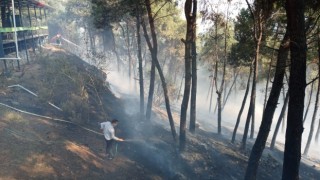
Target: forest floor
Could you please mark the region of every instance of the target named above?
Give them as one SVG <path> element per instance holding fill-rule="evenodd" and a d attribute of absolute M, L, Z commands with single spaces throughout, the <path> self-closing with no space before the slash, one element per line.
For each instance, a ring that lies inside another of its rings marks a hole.
<path fill-rule="evenodd" d="M 88 116 L 86 122 L 80 122 L 70 117 L 78 112 L 66 114 L 58 109 L 48 105 L 45 93 L 41 93 L 41 89 L 50 89 L 43 86 L 55 83 L 59 86 L 58 90 L 61 96 L 68 93 L 77 94 L 67 87 L 58 76 L 43 80 L 48 72 L 40 61 L 35 61 L 23 66 L 22 70 L 13 72 L 9 78 L 1 77 L 0 98 L 0 179 L 114 179 L 206 179 L 229 180 L 243 179 L 249 152 L 240 152 L 238 144 L 231 144 L 229 139 L 217 134 L 208 132 L 198 129 L 196 134 L 188 134 L 188 144 L 185 153 L 178 153 L 167 122 L 164 109 L 155 108 L 151 122 L 141 121 L 136 113 L 127 113 L 130 108 L 138 106 L 136 98 L 129 95 L 122 94 L 120 98 L 115 97 L 108 88 L 101 89 L 97 92 L 102 103 L 98 103 L 97 98 L 90 89 L 86 86 L 89 98 Z M 99 124 L 107 118 L 117 118 L 120 122 L 116 129 L 117 135 L 127 140 L 118 144 L 118 152 L 114 160 L 108 160 L 105 155 L 105 144 L 103 136 L 99 132 Z M 281 179 L 281 152 L 266 150 L 260 164 L 258 178 L 263 180 L 276 179 Z M 69 79 L 75 79 L 83 74 L 94 72 L 87 70 L 91 67 L 78 58 L 60 49 L 50 47 L 44 50 L 45 58 L 54 56 L 70 63 L 64 65 L 71 65 L 77 68 L 78 74 L 71 73 L 67 74 Z M 308 165 L 301 163 L 301 179 L 320 179 L 319 163 L 311 162 Z M 43 97 L 36 97 L 19 88 L 8 88 L 8 86 L 18 84 L 22 85 Z M 58 106 L 63 107 L 63 99 L 53 99 L 55 92 L 51 92 L 51 100 Z M 19 110 L 43 115 L 42 117 L 17 111 Z M 61 71 L 61 67 L 52 66 L 51 71 Z M 173 116 L 178 123 L 179 116 L 176 112 Z M 99 75 L 95 74 L 90 77 L 100 79 Z M 99 112 L 102 105 L 104 113 Z M 47 81 L 40 85 L 41 81 Z M 17 108 L 16 110 L 9 107 Z"/>

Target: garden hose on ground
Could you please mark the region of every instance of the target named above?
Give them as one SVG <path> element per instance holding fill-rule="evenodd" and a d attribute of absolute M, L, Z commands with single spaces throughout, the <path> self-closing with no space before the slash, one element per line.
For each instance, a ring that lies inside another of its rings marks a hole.
<path fill-rule="evenodd" d="M 38 117 L 44 118 L 50 120 L 61 122 L 62 122 L 78 126 L 78 127 L 90 132 L 100 135 L 104 135 L 101 133 L 97 132 L 93 130 L 78 124 L 74 122 L 69 121 L 57 118 L 49 117 L 50 116 L 45 116 L 29 112 L 18 109 L 13 107 L 6 104 L 0 103 L 0 105 L 1 105 L 8 108 L 19 112 L 22 113 Z"/>
<path fill-rule="evenodd" d="M 50 117 L 37 114 L 21 110 L 3 103 L 0 103 L 0 105 L 5 107 L 25 114 L 34 116 L 47 119 L 50 120 L 66 123 L 76 125 L 76 126 L 85 130 L 99 135 L 103 135 L 103 134 L 90 129 L 76 123 L 69 121 L 57 118 Z M 33 141 L 40 141 L 42 140 L 37 140 L 33 138 L 29 137 L 27 137 L 24 135 L 20 134 L 20 133 L 10 129 L 6 128 L 5 128 L 9 133 L 15 135 L 25 138 L 26 140 Z M 118 152 L 118 144 L 116 141 L 114 149 L 114 156 L 116 156 Z M 48 141 L 46 142 L 50 144 L 53 143 L 57 143 L 57 141 Z"/>

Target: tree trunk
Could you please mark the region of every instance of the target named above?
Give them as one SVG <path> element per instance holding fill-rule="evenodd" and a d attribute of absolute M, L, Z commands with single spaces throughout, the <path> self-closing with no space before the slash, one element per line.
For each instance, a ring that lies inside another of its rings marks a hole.
<path fill-rule="evenodd" d="M 284 112 L 284 114 L 282 118 L 282 132 L 286 131 L 285 130 L 286 122 L 285 124 L 286 120 L 287 108 L 286 108 Z M 285 97 L 286 97 L 285 93 L 285 89 L 283 86 L 283 93 L 282 91 L 283 97 L 283 101 L 285 101 Z M 286 77 L 286 74 L 285 75 Z M 288 82 L 287 83 L 288 85 Z"/>
<path fill-rule="evenodd" d="M 267 101 L 268 96 L 268 92 L 269 82 L 271 75 L 271 70 L 274 57 L 275 53 L 275 51 L 273 51 L 271 57 L 271 59 L 269 65 L 267 79 L 265 91 L 265 95 L 264 102 L 263 110 L 265 109 Z M 273 47 L 277 46 L 276 45 L 277 40 L 278 36 L 279 26 L 277 26 L 276 33 L 274 39 Z"/>
<path fill-rule="evenodd" d="M 221 108 L 222 110 L 221 105 L 221 93 L 217 92 L 217 99 L 218 113 L 218 134 L 221 134 L 221 111 L 222 113 Z"/>
<path fill-rule="evenodd" d="M 146 110 L 146 120 L 149 121 L 150 121 L 152 109 L 153 100 L 155 83 L 155 64 L 152 59 L 151 63 L 150 78 L 149 88 L 148 97 L 148 98 Z M 146 40 L 148 46 L 152 54 L 152 47 L 151 42 L 147 33 L 147 28 L 144 21 L 143 22 L 142 20 L 141 25 L 143 29 L 144 36 Z"/>
<path fill-rule="evenodd" d="M 150 78 L 149 89 L 147 105 L 146 114 L 146 120 L 149 121 L 150 121 L 151 117 L 152 108 L 154 92 L 155 82 L 155 65 L 153 61 L 151 64 Z"/>
<path fill-rule="evenodd" d="M 318 87 L 316 97 L 315 106 L 313 114 L 311 123 L 310 128 L 310 129 L 307 142 L 304 151 L 303 155 L 307 155 L 308 154 L 311 143 L 312 138 L 313 136 L 314 130 L 314 126 L 315 122 L 318 109 L 319 105 L 319 87 L 320 89 L 319 84 L 320 84 L 318 81 Z"/>
<path fill-rule="evenodd" d="M 313 93 L 313 89 L 314 83 L 313 81 L 311 84 L 310 94 L 309 92 L 309 98 L 305 113 L 304 114 L 303 122 L 305 122 L 306 118 L 308 114 L 309 108 L 310 106 Z"/>
<path fill-rule="evenodd" d="M 141 25 L 140 16 L 140 12 L 139 3 L 136 3 L 136 19 L 137 37 L 137 45 L 138 47 L 137 54 L 139 62 L 139 77 L 140 95 L 140 119 L 143 120 L 144 120 L 144 85 L 143 72 L 142 61 L 141 44 L 140 26 Z"/>
<path fill-rule="evenodd" d="M 245 176 L 245 180 L 255 180 L 259 164 L 259 161 L 262 155 L 270 130 L 273 118 L 278 102 L 283 84 L 283 82 L 285 71 L 286 62 L 288 54 L 289 46 L 289 36 L 287 32 L 282 41 L 279 49 L 276 70 L 275 75 L 272 87 L 269 98 L 267 102 L 266 108 L 264 111 L 260 128 L 257 138 L 251 151 Z"/>
<path fill-rule="evenodd" d="M 193 16 L 192 8 L 196 9 L 196 7 L 193 7 L 194 5 L 191 0 L 186 0 L 185 5 L 185 15 L 187 23 L 187 28 L 185 44 L 185 82 L 184 93 L 182 102 L 181 106 L 180 125 L 180 151 L 184 151 L 185 150 L 186 140 L 186 126 L 187 112 L 189 100 L 191 85 L 191 67 L 192 55 L 193 41 L 195 36 L 194 32 L 195 22 L 196 19 Z"/>
<path fill-rule="evenodd" d="M 230 4 L 228 2 L 227 13 L 227 19 L 225 24 L 224 41 L 225 39 L 224 50 L 223 67 L 222 78 L 219 90 L 216 91 L 218 98 L 217 96 L 218 114 L 218 134 L 221 134 L 222 114 L 222 101 L 221 103 L 222 95 L 224 90 L 225 76 L 226 72 L 227 54 L 227 36 L 228 26 L 229 10 L 229 6 Z M 216 48 L 217 46 L 217 38 L 218 40 L 217 33 L 217 25 L 216 26 Z M 214 24 L 219 24 L 217 22 Z M 218 68 L 217 66 L 216 69 Z M 217 52 L 217 49 L 216 50 Z M 218 58 L 217 59 L 218 61 Z M 217 74 L 217 71 L 216 72 Z"/>
<path fill-rule="evenodd" d="M 93 29 L 88 28 L 88 32 L 90 43 L 90 50 L 93 55 L 97 54 L 96 53 L 95 51 L 94 36 L 92 30 Z"/>
<path fill-rule="evenodd" d="M 191 92 L 190 111 L 190 122 L 189 129 L 191 133 L 194 133 L 195 132 L 196 124 L 196 107 L 197 87 L 197 60 L 196 41 L 196 24 L 194 20 L 192 26 L 193 27 L 192 34 L 193 38 L 192 36 L 191 52 L 192 58 L 191 56 L 192 62 L 192 81 Z M 197 7 L 197 0 L 193 0 L 193 10 L 192 15 L 193 19 L 196 19 Z"/>
<path fill-rule="evenodd" d="M 117 58 L 117 71 L 120 72 L 120 62 L 121 60 L 117 51 L 116 43 L 115 38 L 113 31 L 112 31 L 111 35 L 112 33 L 113 47 L 113 51 L 115 54 Z"/>
<path fill-rule="evenodd" d="M 184 74 L 181 79 L 181 80 L 178 93 L 177 98 L 177 102 L 180 98 L 181 92 L 184 76 Z"/>
<path fill-rule="evenodd" d="M 281 112 L 278 119 L 274 133 L 272 139 L 270 147 L 271 150 L 273 150 L 276 142 L 276 137 L 277 139 L 278 132 L 280 128 L 281 123 L 283 120 L 284 115 L 286 111 L 287 105 L 288 105 L 289 95 L 288 91 L 287 91 L 284 102 Z"/>
<path fill-rule="evenodd" d="M 212 75 L 210 87 L 211 87 L 210 97 L 210 101 L 209 104 L 210 102 L 209 107 L 209 114 L 211 111 L 212 107 L 213 93 L 214 88 L 215 84 L 214 81 L 215 83 L 214 79 L 214 75 Z"/>
<path fill-rule="evenodd" d="M 152 16 L 151 5 L 150 0 L 145 0 L 147 10 L 151 34 L 153 46 L 149 46 L 151 54 L 152 54 L 152 61 L 155 65 L 158 71 L 161 81 L 162 84 L 165 101 L 166 108 L 169 121 L 171 129 L 172 135 L 175 142 L 176 140 L 176 132 L 174 123 L 170 107 L 170 102 L 168 94 L 167 86 L 166 84 L 164 75 L 157 57 L 158 48 L 156 32 L 155 33 L 154 19 Z M 146 29 L 147 28 L 143 28 L 145 32 L 146 41 L 148 41 L 147 44 L 151 45 L 150 38 L 148 36 Z"/>
<path fill-rule="evenodd" d="M 250 72 L 248 78 L 246 89 L 243 101 L 242 100 L 242 104 L 239 112 L 237 118 L 236 124 L 234 129 L 232 138 L 231 142 L 234 143 L 235 141 L 237 130 L 240 123 L 241 117 L 242 114 L 246 103 L 247 98 L 249 91 L 250 83 L 250 79 L 252 74 L 253 68 L 251 63 L 250 70 Z"/>
<path fill-rule="evenodd" d="M 260 51 L 260 47 L 262 38 L 263 30 L 262 13 L 261 10 L 258 14 L 257 20 L 253 17 L 254 21 L 256 21 L 258 21 L 253 23 L 257 23 L 258 27 L 257 29 L 255 25 L 254 31 L 255 43 L 256 43 L 255 50 L 254 66 L 253 73 L 253 81 L 252 86 L 250 103 L 246 121 L 244 132 L 242 140 L 242 149 L 245 149 L 246 145 L 246 142 L 248 134 L 250 122 L 250 118 L 252 120 L 251 123 L 251 132 L 250 137 L 253 138 L 254 134 L 255 115 L 255 111 L 256 91 L 256 86 L 258 74 L 258 63 Z"/>
<path fill-rule="evenodd" d="M 290 37 L 292 43 L 290 43 L 291 61 L 290 75 L 289 86 L 289 101 L 287 123 L 286 136 L 283 167 L 282 180 L 295 180 L 299 179 L 299 168 L 301 156 L 301 144 L 303 128 L 304 99 L 305 95 L 306 79 L 306 52 L 307 48 L 306 41 L 305 24 L 304 9 L 305 5 L 304 0 L 287 0 L 286 5 L 287 21 L 289 29 Z"/>
<path fill-rule="evenodd" d="M 229 82 L 226 78 L 224 85 L 224 90 L 226 91 L 228 86 L 230 82 L 230 80 Z M 225 102 L 227 94 L 228 93 L 223 93 L 223 97 L 222 102 L 223 102 Z M 223 107 L 223 103 L 222 103 L 222 107 Z M 223 108 L 221 109 L 223 110 Z"/>
<path fill-rule="evenodd" d="M 128 70 L 129 79 L 131 82 L 131 77 L 132 71 L 131 73 L 132 65 L 131 53 L 130 46 L 130 39 L 129 26 L 127 21 L 126 23 L 126 33 L 127 39 L 126 37 L 127 41 L 127 46 L 128 60 L 129 60 L 128 64 L 129 72 Z"/>
<path fill-rule="evenodd" d="M 253 80 L 251 92 L 251 95 L 249 109 L 247 114 L 247 118 L 246 120 L 244 132 L 242 140 L 242 145 L 241 149 L 245 149 L 246 145 L 246 142 L 248 134 L 250 122 L 251 118 L 253 118 L 255 109 L 255 103 L 256 89 L 257 71 L 257 55 L 255 59 L 254 59 L 253 76 Z M 250 128 L 254 130 L 254 128 L 252 127 Z M 253 124 L 255 123 L 253 122 L 252 122 Z"/>
<path fill-rule="evenodd" d="M 230 87 L 225 99 L 222 106 L 222 110 L 223 110 L 227 102 L 227 100 L 228 100 L 233 88 L 236 84 L 237 79 L 240 72 L 240 68 L 239 71 L 236 73 L 233 81 L 231 87 Z"/>
<path fill-rule="evenodd" d="M 315 137 L 315 142 L 318 143 L 320 132 L 320 119 L 319 122 L 317 130 Z"/>

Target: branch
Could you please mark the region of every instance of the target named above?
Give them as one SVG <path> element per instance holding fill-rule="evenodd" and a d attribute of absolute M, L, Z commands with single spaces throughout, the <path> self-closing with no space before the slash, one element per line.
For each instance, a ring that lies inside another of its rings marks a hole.
<path fill-rule="evenodd" d="M 159 12 L 168 2 L 167 0 L 157 11 L 153 17 L 154 19 L 155 20 Z"/>
<path fill-rule="evenodd" d="M 278 52 L 280 50 L 275 48 L 274 48 L 267 45 L 264 46 L 267 48 Z"/>
<path fill-rule="evenodd" d="M 156 18 L 154 18 L 154 22 L 155 21 L 159 19 L 163 18 L 174 15 L 177 13 L 173 13 L 171 14 L 166 15 Z"/>
<path fill-rule="evenodd" d="M 312 79 L 311 81 L 306 84 L 306 87 L 312 83 L 314 83 L 314 80 L 315 82 L 318 78 L 319 80 L 319 73 L 316 78 Z"/>
<path fill-rule="evenodd" d="M 247 5 L 249 9 L 251 15 L 253 19 L 254 21 L 255 19 L 254 14 L 252 10 L 251 6 L 248 1 L 249 0 L 246 0 Z"/>
<path fill-rule="evenodd" d="M 246 0 L 247 5 L 248 7 L 253 20 L 254 28 L 254 34 L 255 40 L 257 40 L 256 33 L 256 28 L 255 17 L 252 9 L 250 4 L 249 4 L 248 0 Z"/>
<path fill-rule="evenodd" d="M 145 22 L 143 18 L 142 17 L 141 23 L 143 30 L 144 35 L 149 49 L 152 53 L 153 51 L 153 46 L 152 46 L 150 38 L 148 34 Z"/>
<path fill-rule="evenodd" d="M 305 31 L 307 32 L 307 34 L 311 33 L 312 31 L 316 26 L 318 21 L 319 21 L 320 17 L 320 15 L 318 15 L 315 21 L 313 22 L 315 23 L 311 23 L 309 20 L 309 25 L 307 27 Z M 311 26 L 310 25 L 310 24 L 315 24 Z"/>

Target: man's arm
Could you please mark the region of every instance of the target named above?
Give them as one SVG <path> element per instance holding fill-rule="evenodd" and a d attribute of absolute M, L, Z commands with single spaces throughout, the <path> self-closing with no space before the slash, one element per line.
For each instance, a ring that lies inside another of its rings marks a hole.
<path fill-rule="evenodd" d="M 111 131 L 110 129 L 111 137 L 111 138 L 117 141 L 124 141 L 124 139 L 116 137 L 115 134 L 115 132 L 113 128 Z"/>

